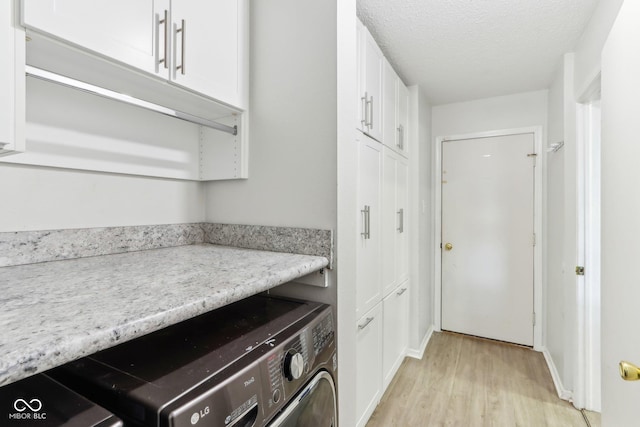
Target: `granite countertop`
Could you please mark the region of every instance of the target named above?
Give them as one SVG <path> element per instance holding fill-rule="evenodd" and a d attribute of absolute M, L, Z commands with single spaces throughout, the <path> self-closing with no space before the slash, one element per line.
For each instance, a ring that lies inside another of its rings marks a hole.
<path fill-rule="evenodd" d="M 0 386 L 113 346 L 261 292 L 328 266 L 329 261 L 324 257 L 252 250 L 205 244 L 184 246 L 0 268 Z"/>

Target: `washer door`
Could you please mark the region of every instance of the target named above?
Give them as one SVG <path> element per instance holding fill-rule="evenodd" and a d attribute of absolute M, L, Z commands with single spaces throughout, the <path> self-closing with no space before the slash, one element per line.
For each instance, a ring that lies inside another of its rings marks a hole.
<path fill-rule="evenodd" d="M 329 373 L 325 371 L 321 371 L 312 379 L 294 399 L 272 422 L 268 427 L 337 427 L 337 422 L 336 398 L 334 381 Z"/>

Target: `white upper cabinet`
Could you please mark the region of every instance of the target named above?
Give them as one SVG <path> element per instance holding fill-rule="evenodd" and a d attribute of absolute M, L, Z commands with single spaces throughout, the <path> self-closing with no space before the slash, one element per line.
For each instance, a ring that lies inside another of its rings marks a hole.
<path fill-rule="evenodd" d="M 131 67 L 221 102 L 244 110 L 247 104 L 245 92 L 248 50 L 248 0 L 220 0 L 213 2 L 202 0 L 94 0 L 89 2 L 81 0 L 23 0 L 22 22 L 25 27 L 115 62 Z"/>
<path fill-rule="evenodd" d="M 383 137 L 382 141 L 387 147 L 394 148 L 397 144 L 398 133 L 397 128 L 397 100 L 398 78 L 396 73 L 388 61 L 385 58 L 383 66 Z"/>
<path fill-rule="evenodd" d="M 168 78 L 168 62 L 163 62 L 170 47 L 165 41 L 165 32 L 168 36 L 170 4 L 170 0 L 95 0 L 91 1 L 73 0 L 23 0 L 22 20 L 25 26 L 131 66 L 150 73 L 158 73 Z"/>
<path fill-rule="evenodd" d="M 174 82 L 185 87 L 210 96 L 229 104 L 244 107 L 242 77 L 245 71 L 242 54 L 245 38 L 244 30 L 249 24 L 244 21 L 248 15 L 245 2 L 236 0 L 199 1 L 187 0 L 172 0 L 172 20 L 171 29 L 172 47 L 172 78 Z"/>
<path fill-rule="evenodd" d="M 383 138 L 382 142 L 387 146 L 400 153 L 406 156 L 408 155 L 408 90 L 402 81 L 398 76 L 388 61 L 385 58 L 383 70 Z"/>
<path fill-rule="evenodd" d="M 399 77 L 397 80 L 397 111 L 396 146 L 398 151 L 407 157 L 409 153 L 409 137 L 408 133 L 409 119 L 409 91 L 402 81 Z"/>
<path fill-rule="evenodd" d="M 358 20 L 358 50 L 359 74 L 358 78 L 359 84 L 359 120 L 356 127 L 378 141 L 382 141 L 382 110 L 383 106 L 382 93 L 382 71 L 384 56 L 368 30 Z"/>
<path fill-rule="evenodd" d="M 13 1 L 2 1 L 0 5 L 0 56 L 2 60 L 0 64 L 0 109 L 0 156 L 24 151 L 24 88 L 25 84 L 24 65 L 24 32 L 14 22 L 15 13 Z"/>

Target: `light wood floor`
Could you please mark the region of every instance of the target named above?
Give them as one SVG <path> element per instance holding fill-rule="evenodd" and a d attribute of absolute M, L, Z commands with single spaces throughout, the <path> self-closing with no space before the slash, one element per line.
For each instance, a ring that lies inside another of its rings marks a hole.
<path fill-rule="evenodd" d="M 569 403 L 558 398 L 547 366 L 542 354 L 526 348 L 450 333 L 434 333 L 421 360 L 406 358 L 366 427 L 408 427 L 459 426 L 463 427 L 500 426 L 542 427 L 547 426 L 570 427 L 587 426 L 582 414 Z M 591 427 L 599 427 L 599 414 L 589 413 Z"/>

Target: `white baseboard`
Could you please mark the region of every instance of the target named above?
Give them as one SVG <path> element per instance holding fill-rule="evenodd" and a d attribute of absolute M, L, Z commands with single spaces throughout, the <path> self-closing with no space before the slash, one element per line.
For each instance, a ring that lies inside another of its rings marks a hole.
<path fill-rule="evenodd" d="M 554 362 L 547 348 L 543 346 L 542 352 L 552 377 L 557 393 L 560 398 L 564 400 L 571 401 L 573 396 L 572 391 L 565 389 Z"/>
<path fill-rule="evenodd" d="M 433 334 L 435 326 L 431 325 L 425 334 L 421 343 L 419 349 L 408 349 L 407 356 L 417 359 L 422 359 L 428 343 Z"/>

